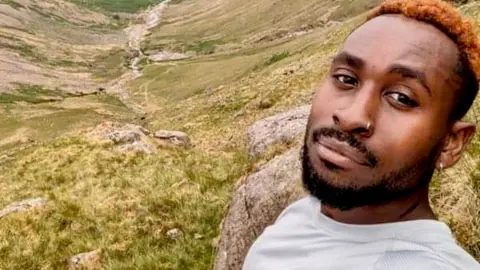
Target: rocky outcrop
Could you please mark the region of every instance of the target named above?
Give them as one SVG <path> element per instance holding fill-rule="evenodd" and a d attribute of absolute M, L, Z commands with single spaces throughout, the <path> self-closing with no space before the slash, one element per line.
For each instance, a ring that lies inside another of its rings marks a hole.
<path fill-rule="evenodd" d="M 87 133 L 87 137 L 95 141 L 106 141 L 114 144 L 115 150 L 122 153 L 131 152 L 139 152 L 147 154 L 153 154 L 157 152 L 157 145 L 169 145 L 185 147 L 190 145 L 190 141 L 188 136 L 185 132 L 176 131 L 160 130 L 152 133 L 147 129 L 141 126 L 130 124 L 124 124 L 113 122 L 105 122 L 86 132 Z"/>
<path fill-rule="evenodd" d="M 242 184 L 238 188 L 231 203 L 228 213 L 224 221 L 219 243 L 215 266 L 215 270 L 230 270 L 241 269 L 244 259 L 250 247 L 254 241 L 263 231 L 267 226 L 271 225 L 286 206 L 304 195 L 300 180 L 301 166 L 298 149 L 293 149 L 280 156 L 276 157 L 263 166 L 256 172 L 248 176 Z"/>
<path fill-rule="evenodd" d="M 264 153 L 268 148 L 270 146 L 276 143 L 286 140 L 293 140 L 304 133 L 310 110 L 311 105 L 306 105 L 283 113 L 265 118 L 256 122 L 248 128 L 247 135 L 249 142 L 249 152 L 252 157 L 257 157 Z"/>
<path fill-rule="evenodd" d="M 101 250 L 95 250 L 93 251 L 79 254 L 72 257 L 69 262 L 69 270 L 74 270 L 81 269 L 90 270 L 103 269 L 101 266 L 100 256 L 101 254 Z"/>
<path fill-rule="evenodd" d="M 188 146 L 190 145 L 190 141 L 188 136 L 186 133 L 179 131 L 174 131 L 160 130 L 153 133 L 153 137 L 164 142 L 167 142 L 177 146 Z"/>
<path fill-rule="evenodd" d="M 296 148 L 274 158 L 246 178 L 237 189 L 222 227 L 215 266 L 215 270 L 240 270 L 249 248 L 266 227 L 272 224 L 279 215 L 289 204 L 305 195 L 300 179 L 301 174 L 300 151 Z M 249 152 L 252 157 L 261 156 L 270 146 L 283 141 L 292 141 L 302 136 L 305 131 L 311 105 L 306 105 L 280 114 L 268 117 L 258 121 L 248 128 L 247 135 L 249 143 Z"/>
<path fill-rule="evenodd" d="M 1 218 L 11 213 L 20 212 L 26 211 L 30 209 L 42 207 L 47 203 L 47 199 L 43 198 L 32 198 L 34 199 L 29 199 L 18 202 L 15 202 L 9 205 L 0 211 L 0 218 Z"/>
<path fill-rule="evenodd" d="M 150 140 L 149 136 L 150 132 L 146 129 L 140 126 L 129 124 L 123 124 L 111 122 L 104 122 L 88 132 L 88 137 L 94 139 L 111 141 L 115 146 L 115 150 L 123 153 L 128 152 L 140 152 L 148 154 L 157 153 L 156 145 Z"/>

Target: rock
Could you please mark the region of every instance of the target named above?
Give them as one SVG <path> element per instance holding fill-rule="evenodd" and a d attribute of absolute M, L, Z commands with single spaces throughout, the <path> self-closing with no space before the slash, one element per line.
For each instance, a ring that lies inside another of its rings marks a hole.
<path fill-rule="evenodd" d="M 83 253 L 73 256 L 70 260 L 69 266 L 69 270 L 84 269 L 92 270 L 97 269 L 102 269 L 100 260 L 101 250 L 99 249 L 94 251 Z"/>
<path fill-rule="evenodd" d="M 32 198 L 34 199 L 29 199 L 18 202 L 13 203 L 4 208 L 4 209 L 0 210 L 0 218 L 8 214 L 16 212 L 22 212 L 30 209 L 37 208 L 44 206 L 47 202 L 47 199 L 43 198 Z"/>
<path fill-rule="evenodd" d="M 174 131 L 158 130 L 160 131 L 156 131 L 153 135 L 154 138 L 165 141 L 169 141 L 168 142 L 178 146 L 188 146 L 190 143 L 188 135 L 186 133 L 179 131 Z"/>
<path fill-rule="evenodd" d="M 108 138 L 116 144 L 132 143 L 140 140 L 141 135 L 138 132 L 130 130 L 116 130 L 106 135 Z"/>
<path fill-rule="evenodd" d="M 256 157 L 262 154 L 272 145 L 283 140 L 292 140 L 303 134 L 305 131 L 306 125 L 310 111 L 310 105 L 306 105 L 283 113 L 265 118 L 256 122 L 248 128 L 247 135 L 249 143 L 249 152 L 252 157 Z"/>
<path fill-rule="evenodd" d="M 150 135 L 152 133 L 149 130 L 141 126 L 129 124 L 127 124 L 126 127 L 131 129 L 135 129 L 141 132 L 146 135 Z"/>
<path fill-rule="evenodd" d="M 156 153 L 157 149 L 153 145 L 141 140 L 140 141 L 136 141 L 131 143 L 122 145 L 117 148 L 117 150 L 123 153 L 132 152 L 139 152 L 148 154 L 152 154 Z"/>
<path fill-rule="evenodd" d="M 172 239 L 177 239 L 181 237 L 182 235 L 182 233 L 179 229 L 175 228 L 173 229 L 172 229 L 167 232 L 167 236 Z"/>
<path fill-rule="evenodd" d="M 240 110 L 236 112 L 233 116 L 234 120 L 235 119 L 239 117 L 244 116 L 246 114 L 245 109 L 240 109 Z"/>
<path fill-rule="evenodd" d="M 298 149 L 294 149 L 276 157 L 263 166 L 256 172 L 250 175 L 245 179 L 244 183 L 239 186 L 230 205 L 226 218 L 224 220 L 215 265 L 215 270 L 230 270 L 241 269 L 245 257 L 250 247 L 254 241 L 263 231 L 267 226 L 271 225 L 283 210 L 291 203 L 305 195 L 300 179 L 301 175 L 301 166 Z"/>
<path fill-rule="evenodd" d="M 156 153 L 157 150 L 155 145 L 148 136 L 151 133 L 145 128 L 137 125 L 129 124 L 123 124 L 110 122 L 106 122 L 99 125 L 87 133 L 87 136 L 95 140 L 107 140 L 113 142 L 116 146 L 116 150 L 123 153 L 128 152 L 140 152 L 148 154 Z"/>
<path fill-rule="evenodd" d="M 192 55 L 185 54 L 181 53 L 166 51 L 161 51 L 149 56 L 149 59 L 156 62 L 168 61 L 177 60 L 187 59 L 192 57 Z"/>
<path fill-rule="evenodd" d="M 257 104 L 257 108 L 260 109 L 266 109 L 271 107 L 275 104 L 274 103 L 271 99 L 264 99 L 262 100 Z"/>
<path fill-rule="evenodd" d="M 341 22 L 335 21 L 328 21 L 330 22 L 326 23 L 325 27 L 334 27 L 340 24 L 341 24 Z"/>
<path fill-rule="evenodd" d="M 21 139 L 20 137 L 19 143 L 22 144 L 26 144 L 35 142 L 36 141 L 28 137 L 22 137 Z"/>

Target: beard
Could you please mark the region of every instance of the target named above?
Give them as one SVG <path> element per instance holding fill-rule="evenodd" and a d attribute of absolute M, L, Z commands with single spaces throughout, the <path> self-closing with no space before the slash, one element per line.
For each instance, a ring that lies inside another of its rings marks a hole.
<path fill-rule="evenodd" d="M 302 178 L 303 184 L 310 194 L 320 200 L 322 204 L 344 211 L 363 206 L 372 206 L 379 205 L 404 198 L 421 189 L 427 188 L 434 173 L 438 147 L 436 145 L 430 153 L 420 160 L 413 161 L 393 171 L 375 176 L 370 181 L 372 184 L 361 186 L 351 184 L 358 182 L 353 179 L 343 179 L 345 183 L 351 183 L 348 185 L 335 185 L 335 179 L 326 179 L 326 175 L 316 171 L 310 159 L 307 141 L 308 131 L 307 133 L 301 155 L 302 163 Z M 321 128 L 313 132 L 313 140 L 317 142 L 320 136 L 328 136 L 347 143 L 373 161 L 371 169 L 375 170 L 378 165 L 381 161 L 361 142 L 356 139 L 353 135 L 330 128 Z M 332 168 L 326 163 L 327 170 L 335 170 L 339 168 Z"/>

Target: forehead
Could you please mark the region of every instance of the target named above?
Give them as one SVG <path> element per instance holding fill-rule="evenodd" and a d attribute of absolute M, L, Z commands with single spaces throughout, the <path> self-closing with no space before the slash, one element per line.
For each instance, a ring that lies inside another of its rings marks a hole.
<path fill-rule="evenodd" d="M 451 72 L 457 62 L 458 56 L 458 49 L 456 45 L 448 36 L 432 25 L 399 15 L 382 15 L 367 22 L 355 30 L 346 40 L 341 50 L 349 53 L 365 60 L 366 64 L 378 69 L 385 68 L 389 65 L 395 63 L 408 65 L 421 70 L 427 74 L 427 80 L 432 81 L 440 79 L 448 80 L 451 75 Z"/>

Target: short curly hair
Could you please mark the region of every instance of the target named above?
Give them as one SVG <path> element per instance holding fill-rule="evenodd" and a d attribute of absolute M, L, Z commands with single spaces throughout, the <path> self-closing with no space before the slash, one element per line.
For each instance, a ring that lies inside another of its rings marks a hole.
<path fill-rule="evenodd" d="M 480 79 L 480 45 L 476 33 L 474 23 L 465 17 L 461 15 L 457 9 L 449 3 L 439 0 L 386 0 L 377 7 L 373 9 L 369 15 L 367 20 L 386 14 L 401 14 L 410 18 L 428 23 L 436 27 L 444 33 L 456 43 L 460 52 L 459 59 L 455 72 L 460 80 L 460 91 L 456 98 L 457 104 L 451 115 L 452 120 L 457 120 L 463 118 L 472 105 L 478 92 L 478 82 Z"/>

